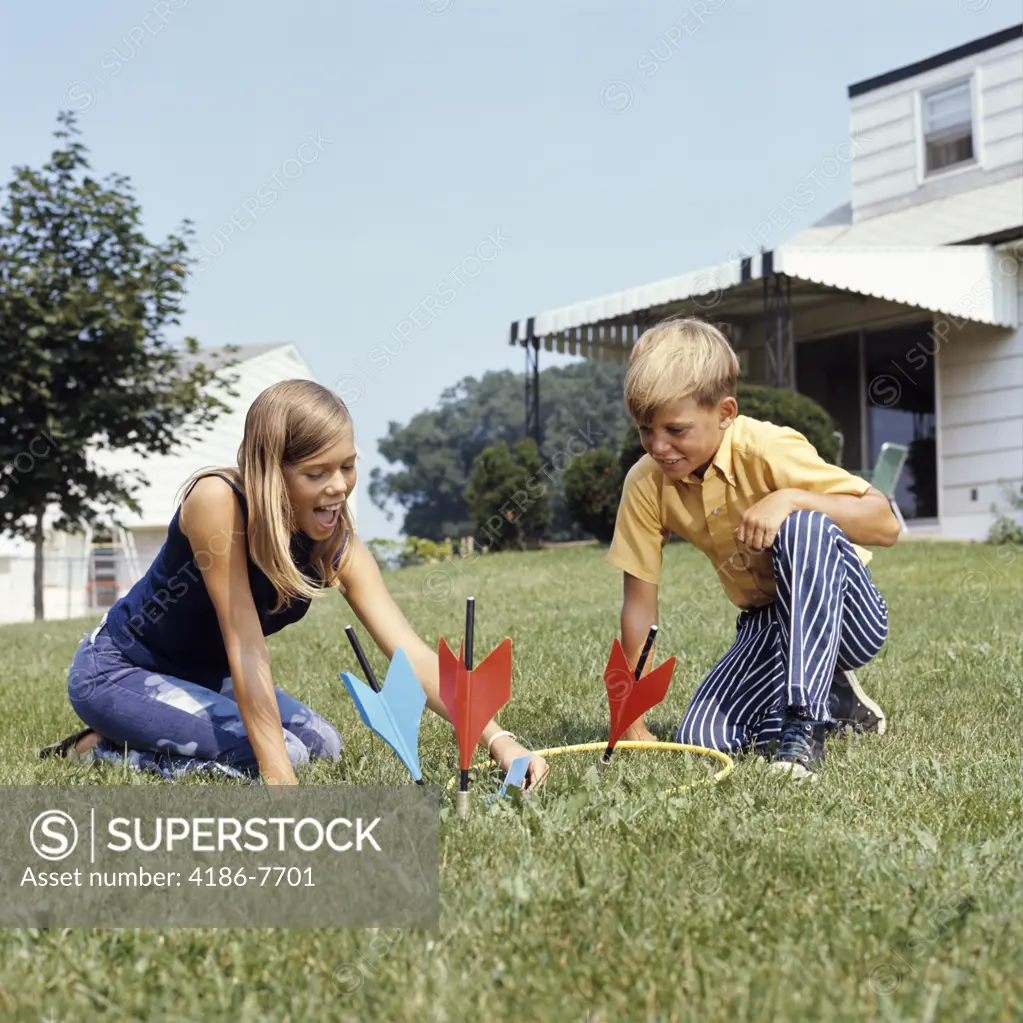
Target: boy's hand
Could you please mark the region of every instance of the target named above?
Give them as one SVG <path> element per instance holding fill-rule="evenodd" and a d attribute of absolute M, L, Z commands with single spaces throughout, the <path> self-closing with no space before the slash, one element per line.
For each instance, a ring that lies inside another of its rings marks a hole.
<path fill-rule="evenodd" d="M 779 490 L 770 494 L 750 507 L 744 514 L 741 522 L 734 532 L 737 542 L 745 545 L 749 551 L 759 553 L 771 548 L 781 526 L 788 516 L 797 510 L 792 497 L 787 490 Z"/>
<path fill-rule="evenodd" d="M 509 770 L 514 760 L 523 756 L 531 757 L 527 770 L 526 783 L 523 787 L 523 791 L 533 791 L 541 785 L 549 771 L 549 766 L 542 757 L 533 755 L 525 748 L 510 736 L 501 736 L 493 745 L 491 752 L 492 756 L 505 773 Z"/>

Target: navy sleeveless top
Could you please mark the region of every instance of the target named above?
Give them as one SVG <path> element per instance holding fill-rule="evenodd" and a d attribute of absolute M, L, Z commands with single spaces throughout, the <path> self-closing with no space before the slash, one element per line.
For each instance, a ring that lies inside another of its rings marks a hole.
<path fill-rule="evenodd" d="M 114 645 L 136 666 L 172 676 L 217 690 L 231 672 L 218 618 L 187 536 L 180 529 L 180 505 L 170 522 L 166 541 L 142 578 L 109 609 L 105 622 Z M 277 590 L 252 559 L 246 541 L 249 583 L 263 635 L 268 636 L 305 616 L 311 599 L 297 596 L 277 613 L 270 612 L 277 601 Z M 291 535 L 291 556 L 297 568 L 316 585 L 320 580 L 310 563 L 315 542 L 302 532 Z M 247 501 L 232 479 L 213 473 L 229 484 L 239 500 L 246 525 L 248 516 Z"/>

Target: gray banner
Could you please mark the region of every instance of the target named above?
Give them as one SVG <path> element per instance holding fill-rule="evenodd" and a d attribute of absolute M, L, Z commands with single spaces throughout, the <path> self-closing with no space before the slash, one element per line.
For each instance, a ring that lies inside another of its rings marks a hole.
<path fill-rule="evenodd" d="M 0 787 L 3 826 L 0 830 L 0 927 L 437 927 L 439 919 L 438 837 L 439 791 L 421 787 L 274 786 L 190 785 Z"/>

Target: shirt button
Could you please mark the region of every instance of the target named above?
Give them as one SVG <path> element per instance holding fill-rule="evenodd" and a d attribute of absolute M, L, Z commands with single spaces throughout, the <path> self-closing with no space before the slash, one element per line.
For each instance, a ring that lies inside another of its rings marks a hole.
<path fill-rule="evenodd" d="M 719 509 L 717 508 L 716 507 L 713 511 L 713 515 L 717 516 L 719 513 Z"/>

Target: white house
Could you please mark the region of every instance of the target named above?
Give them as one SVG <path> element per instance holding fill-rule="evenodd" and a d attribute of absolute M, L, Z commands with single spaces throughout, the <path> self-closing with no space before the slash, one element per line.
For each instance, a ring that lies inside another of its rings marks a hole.
<path fill-rule="evenodd" d="M 883 441 L 905 443 L 911 451 L 896 497 L 911 527 L 952 538 L 983 539 L 992 519 L 990 505 L 1003 499 L 1000 481 L 1023 481 L 1023 24 L 850 86 L 851 137 L 820 162 L 819 175 L 835 178 L 843 162 L 851 164 L 851 202 L 773 250 L 747 255 L 734 252 L 717 265 L 536 315 L 511 324 L 511 342 L 526 348 L 528 402 L 534 406 L 539 348 L 622 362 L 642 330 L 669 316 L 691 314 L 715 321 L 727 332 L 739 354 L 746 380 L 794 388 L 818 400 L 836 418 L 844 438 L 843 464 L 854 471 L 872 466 Z M 764 218 L 763 226 L 783 227 L 812 188 L 804 178 Z"/>
<path fill-rule="evenodd" d="M 206 466 L 235 466 L 247 409 L 260 391 L 283 379 L 316 379 L 294 343 L 241 346 L 237 351 L 203 350 L 200 357 L 208 364 L 230 358 L 238 361 L 228 372 L 237 376 L 234 398 L 219 390 L 212 391 L 230 406 L 203 435 L 174 454 L 144 458 L 127 451 L 96 451 L 89 457 L 105 471 L 142 470 L 150 484 L 138 496 L 142 514 L 120 512 L 124 528 L 71 535 L 47 530 L 44 579 L 44 612 L 47 619 L 76 617 L 95 613 L 111 605 L 144 572 L 162 546 L 177 503 L 178 490 L 191 473 Z M 33 620 L 33 548 L 28 541 L 0 537 L 0 623 Z M 355 515 L 357 498 L 354 493 L 349 506 Z"/>

